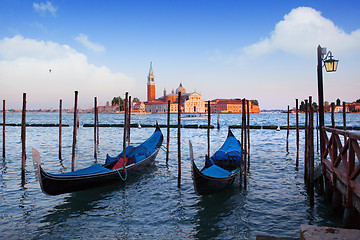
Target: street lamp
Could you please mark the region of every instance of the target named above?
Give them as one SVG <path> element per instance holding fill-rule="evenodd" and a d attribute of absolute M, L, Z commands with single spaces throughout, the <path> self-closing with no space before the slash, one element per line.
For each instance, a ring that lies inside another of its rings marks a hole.
<path fill-rule="evenodd" d="M 337 69 L 338 61 L 340 60 L 333 59 L 332 53 L 333 52 L 329 51 L 324 59 L 324 63 L 326 71 L 329 72 L 335 72 Z M 326 49 L 325 47 L 325 51 L 326 53 Z"/>
<path fill-rule="evenodd" d="M 317 49 L 318 61 L 317 71 L 318 77 L 318 90 L 319 112 L 319 116 L 320 138 L 320 149 L 321 163 L 322 165 L 322 161 L 323 155 L 325 151 L 324 147 L 325 147 L 323 128 L 324 126 L 324 107 L 323 102 L 324 104 L 323 93 L 323 77 L 322 73 L 323 61 L 327 72 L 334 72 L 337 70 L 338 60 L 333 59 L 333 57 L 331 51 L 327 52 L 326 48 L 323 48 L 319 45 Z M 322 166 L 323 172 L 323 174 L 325 169 L 323 164 Z"/>

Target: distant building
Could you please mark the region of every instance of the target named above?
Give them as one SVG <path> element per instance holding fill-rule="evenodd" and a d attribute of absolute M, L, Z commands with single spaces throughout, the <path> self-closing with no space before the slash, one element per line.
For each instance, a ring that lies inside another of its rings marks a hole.
<path fill-rule="evenodd" d="M 148 77 L 147 88 L 147 101 L 149 102 L 155 100 L 155 78 L 153 73 L 152 64 L 151 62 L 150 64 L 150 68 Z"/>
<path fill-rule="evenodd" d="M 240 99 L 216 99 L 211 101 L 211 112 L 217 112 L 219 111 L 221 113 L 242 113 L 242 100 Z M 260 112 L 259 107 L 260 106 L 253 104 L 250 100 L 249 103 L 249 112 L 252 113 L 258 113 Z"/>
<path fill-rule="evenodd" d="M 178 110 L 178 93 L 181 92 L 181 111 L 185 113 L 205 113 L 205 101 L 201 99 L 201 94 L 196 91 L 192 93 L 187 93 L 185 88 L 182 86 L 181 82 L 175 93 L 174 90 L 169 94 L 166 93 L 166 89 L 164 89 L 164 94 L 159 98 L 155 100 L 155 78 L 153 73 L 152 64 L 150 64 L 150 68 L 148 77 L 147 88 L 148 86 L 147 97 L 148 101 L 144 103 L 146 112 L 157 113 L 164 113 L 168 111 L 168 101 L 170 101 L 170 112 L 175 114 Z"/>
<path fill-rule="evenodd" d="M 195 91 L 191 93 L 187 93 L 185 88 L 183 86 L 181 82 L 175 92 L 173 89 L 169 95 L 165 88 L 162 96 L 155 100 L 155 78 L 153 72 L 152 63 L 150 63 L 150 67 L 147 84 L 147 102 L 144 103 L 146 112 L 157 113 L 164 113 L 168 111 L 168 101 L 170 101 L 170 112 L 175 114 L 178 110 L 178 93 L 181 93 L 181 100 L 180 104 L 182 113 L 203 113 L 207 112 L 207 103 L 201 99 L 201 94 Z M 216 99 L 210 102 L 211 106 L 211 112 L 236 113 L 242 113 L 242 99 Z M 249 109 L 250 113 L 260 113 L 259 106 L 254 104 L 249 100 Z M 138 102 L 134 108 L 135 109 L 139 109 Z"/>

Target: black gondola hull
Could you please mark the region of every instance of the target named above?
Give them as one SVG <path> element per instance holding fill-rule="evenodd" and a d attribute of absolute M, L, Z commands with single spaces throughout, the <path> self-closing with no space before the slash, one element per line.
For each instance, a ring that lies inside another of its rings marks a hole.
<path fill-rule="evenodd" d="M 204 175 L 196 166 L 194 161 L 192 159 L 191 164 L 192 176 L 194 187 L 195 193 L 198 195 L 206 195 L 222 191 L 229 187 L 233 185 L 235 179 L 238 174 L 234 173 L 227 177 L 213 177 Z"/>
<path fill-rule="evenodd" d="M 39 166 L 40 182 L 41 188 L 44 193 L 48 195 L 56 195 L 89 189 L 98 187 L 121 181 L 125 176 L 123 169 L 119 169 L 118 171 L 113 171 L 105 173 L 95 174 L 76 176 L 60 176 L 51 174 L 46 172 Z M 147 158 L 137 163 L 126 166 L 126 173 L 128 178 L 139 174 L 147 167 L 154 162 L 159 150 L 159 147 L 154 153 Z"/>

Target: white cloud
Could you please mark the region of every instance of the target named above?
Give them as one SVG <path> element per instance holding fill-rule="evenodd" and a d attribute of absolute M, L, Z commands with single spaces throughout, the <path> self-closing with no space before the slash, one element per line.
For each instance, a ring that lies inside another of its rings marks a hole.
<path fill-rule="evenodd" d="M 93 51 L 97 53 L 100 53 L 105 51 L 105 47 L 99 44 L 91 42 L 85 34 L 81 33 L 75 38 L 75 39 L 82 44 L 88 49 Z"/>
<path fill-rule="evenodd" d="M 79 90 L 79 100 L 82 100 L 85 106 L 91 106 L 93 101 L 93 97 L 97 96 L 101 102 L 111 100 L 113 96 L 118 96 L 125 92 L 133 90 L 135 85 L 133 79 L 120 72 L 111 72 L 106 66 L 94 66 L 87 61 L 87 57 L 83 54 L 78 52 L 67 45 L 61 45 L 55 42 L 38 41 L 18 35 L 11 38 L 0 39 L 0 95 L 10 103 L 9 106 L 20 109 L 21 103 L 21 94 L 27 91 L 29 107 L 40 108 L 45 108 L 56 107 L 60 98 L 64 99 L 64 107 L 68 102 L 68 107 L 73 105 L 73 94 L 74 90 Z"/>
<path fill-rule="evenodd" d="M 246 56 L 258 56 L 278 51 L 282 51 L 303 56 L 313 56 L 316 51 L 315 49 L 319 44 L 324 47 L 327 47 L 338 54 L 355 54 L 360 52 L 360 29 L 358 29 L 349 34 L 337 26 L 330 20 L 323 17 L 320 12 L 308 7 L 300 7 L 292 10 L 289 14 L 285 15 L 283 20 L 277 23 L 274 30 L 270 36 L 258 42 L 244 48 L 243 51 Z"/>
<path fill-rule="evenodd" d="M 46 3 L 40 2 L 42 3 L 33 3 L 33 8 L 38 12 L 41 14 L 46 14 L 46 12 L 48 12 L 52 14 L 54 16 L 56 16 L 57 8 L 53 6 L 51 2 L 47 1 Z"/>

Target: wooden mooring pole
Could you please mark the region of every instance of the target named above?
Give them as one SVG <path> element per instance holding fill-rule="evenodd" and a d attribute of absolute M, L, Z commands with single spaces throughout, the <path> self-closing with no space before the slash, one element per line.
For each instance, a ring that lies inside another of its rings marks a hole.
<path fill-rule="evenodd" d="M 74 171 L 75 167 L 75 150 L 76 146 L 77 130 L 77 121 L 78 117 L 77 117 L 78 99 L 78 91 L 75 91 L 75 95 L 74 112 L 74 119 L 73 132 L 73 136 L 72 153 L 72 158 L 71 167 L 71 171 Z"/>
<path fill-rule="evenodd" d="M 59 106 L 59 158 L 61 161 L 62 157 L 62 99 L 60 99 Z"/>
<path fill-rule="evenodd" d="M 304 178 L 306 182 L 308 179 L 308 172 L 309 168 L 308 159 L 308 131 L 309 133 L 308 124 L 308 101 L 306 98 L 305 103 L 305 126 L 304 130 L 305 140 L 304 159 Z"/>
<path fill-rule="evenodd" d="M 128 103 L 128 119 L 127 128 L 128 126 L 127 132 L 127 136 L 128 146 L 130 146 L 130 135 L 131 119 L 131 110 L 132 106 L 130 105 L 132 105 L 131 96 L 129 96 Z"/>
<path fill-rule="evenodd" d="M 347 131 L 346 122 L 346 104 L 347 103 L 343 102 L 343 130 L 346 131 Z M 344 143 L 345 143 L 347 138 L 346 137 L 345 135 L 344 137 Z"/>
<path fill-rule="evenodd" d="M 97 97 L 94 97 L 94 158 L 97 159 Z"/>
<path fill-rule="evenodd" d="M 286 146 L 286 152 L 288 152 L 288 147 L 289 133 L 289 119 L 290 111 L 289 106 L 288 104 L 287 119 L 287 131 Z"/>
<path fill-rule="evenodd" d="M 298 99 L 296 99 L 296 144 L 297 148 L 296 161 L 296 169 L 298 169 L 299 161 L 299 127 L 298 110 Z"/>
<path fill-rule="evenodd" d="M 179 90 L 178 97 L 178 185 L 177 185 L 179 189 L 181 186 L 181 93 Z"/>
<path fill-rule="evenodd" d="M 25 176 L 25 169 L 26 151 L 26 93 L 23 93 L 23 98 L 22 115 L 21 133 L 22 151 L 22 179 L 24 182 Z"/>
<path fill-rule="evenodd" d="M 319 110 L 317 107 L 316 114 L 316 132 L 317 148 L 317 152 L 319 152 Z"/>
<path fill-rule="evenodd" d="M 207 152 L 208 158 L 210 158 L 210 130 L 211 120 L 210 105 L 210 101 L 208 101 L 208 110 L 207 108 L 208 114 L 208 119 L 207 134 L 207 143 L 208 141 Z"/>
<path fill-rule="evenodd" d="M 246 128 L 247 130 L 246 123 L 246 101 L 245 97 L 242 101 L 242 125 L 244 138 L 243 136 L 244 143 L 243 146 L 245 147 L 242 149 L 244 154 L 243 157 L 244 155 L 244 188 L 246 191 L 247 187 L 247 150 L 247 133 Z"/>
<path fill-rule="evenodd" d="M 3 149 L 2 153 L 2 157 L 5 158 L 5 123 L 6 125 L 5 120 L 6 120 L 5 115 L 6 114 L 5 107 L 5 100 L 3 100 L 3 135 L 2 133 L 3 137 L 3 144 L 2 151 Z"/>
<path fill-rule="evenodd" d="M 310 204 L 314 206 L 314 147 L 313 128 L 313 120 L 314 122 L 313 115 L 312 102 L 312 98 L 310 95 L 309 100 L 309 117 L 308 136 L 308 149 L 307 153 L 309 168 L 309 178 L 308 182 L 309 182 L 308 186 L 310 197 Z"/>
<path fill-rule="evenodd" d="M 166 164 L 168 163 L 169 155 L 169 149 L 170 133 L 170 100 L 168 100 L 167 122 L 167 134 L 166 151 Z"/>
<path fill-rule="evenodd" d="M 334 116 L 335 108 L 335 104 L 333 101 L 331 104 L 331 116 L 332 128 L 335 128 L 335 120 Z"/>
<path fill-rule="evenodd" d="M 248 172 L 250 169 L 250 116 L 249 103 L 249 99 L 247 102 L 247 132 L 248 140 L 247 144 L 248 143 L 247 154 L 248 158 L 247 167 Z"/>
<path fill-rule="evenodd" d="M 125 95 L 124 117 L 124 126 L 123 143 L 123 163 L 124 177 L 126 173 L 126 167 L 125 169 L 126 161 L 126 149 L 127 131 L 128 130 L 127 126 L 128 120 L 127 122 L 128 116 L 127 117 L 128 111 L 128 92 L 126 92 Z"/>

